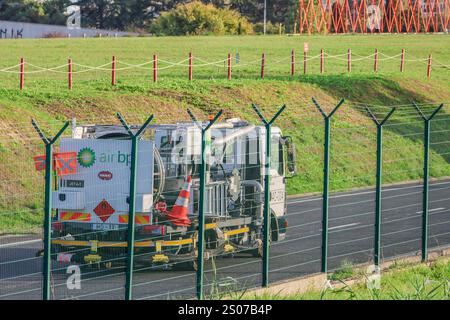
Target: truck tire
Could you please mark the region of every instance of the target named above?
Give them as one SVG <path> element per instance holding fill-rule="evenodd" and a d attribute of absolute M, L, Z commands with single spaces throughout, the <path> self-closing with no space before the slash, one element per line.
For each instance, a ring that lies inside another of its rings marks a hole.
<path fill-rule="evenodd" d="M 269 241 L 269 247 L 273 241 L 277 241 L 278 239 L 278 221 L 275 215 L 272 211 L 271 216 L 271 220 L 269 236 L 270 236 Z M 254 247 L 251 251 L 252 256 L 258 258 L 262 258 L 263 256 L 263 241 L 262 236 L 261 238 L 256 240 L 254 246 Z"/>
<path fill-rule="evenodd" d="M 255 247 L 251 250 L 251 253 L 253 257 L 258 258 L 262 258 L 263 256 L 263 242 L 261 239 L 257 239 L 254 244 Z"/>

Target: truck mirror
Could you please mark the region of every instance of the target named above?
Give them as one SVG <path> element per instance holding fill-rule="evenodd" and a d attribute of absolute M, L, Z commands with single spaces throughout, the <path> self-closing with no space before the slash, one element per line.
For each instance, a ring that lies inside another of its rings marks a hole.
<path fill-rule="evenodd" d="M 295 146 L 290 136 L 285 136 L 287 137 L 283 137 L 286 153 L 287 159 L 286 164 L 287 170 L 290 176 L 295 176 L 297 171 L 296 164 L 296 151 Z"/>

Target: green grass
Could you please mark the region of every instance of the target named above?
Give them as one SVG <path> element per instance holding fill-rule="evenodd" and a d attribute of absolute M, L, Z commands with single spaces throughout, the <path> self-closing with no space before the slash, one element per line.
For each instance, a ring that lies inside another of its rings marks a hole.
<path fill-rule="evenodd" d="M 340 268 L 329 275 L 329 280 L 336 281 L 341 281 L 350 278 L 354 275 L 354 271 L 353 264 L 347 260 L 343 260 L 341 264 Z"/>
<path fill-rule="evenodd" d="M 355 61 L 351 75 L 346 73 L 346 62 L 340 60 L 326 61 L 326 73 L 320 76 L 317 59 L 310 63 L 307 76 L 303 76 L 300 71 L 303 42 L 309 42 L 310 56 L 318 54 L 321 48 L 333 55 L 345 53 L 350 47 L 355 57 L 372 54 L 375 48 L 390 56 L 400 53 L 402 48 L 406 49 L 407 59 L 426 58 L 431 51 L 436 63 L 450 61 L 450 45 L 445 35 L 383 35 L 350 36 L 252 37 L 198 37 L 77 39 L 3 40 L 0 49 L 0 69 L 17 64 L 21 56 L 34 65 L 52 67 L 66 63 L 69 56 L 79 64 L 98 66 L 109 62 L 114 53 L 120 61 L 136 64 L 151 60 L 153 53 L 158 53 L 160 59 L 176 62 L 186 58 L 191 49 L 195 56 L 208 61 L 224 59 L 228 52 L 241 54 L 241 66 L 233 70 L 233 81 L 227 81 L 225 66 L 211 66 L 194 69 L 194 82 L 187 81 L 187 68 L 183 66 L 159 71 L 159 83 L 151 82 L 151 70 L 135 69 L 118 72 L 118 85 L 111 89 L 109 71 L 86 72 L 74 75 L 74 90 L 67 91 L 67 76 L 63 73 L 33 73 L 26 76 L 25 91 L 18 91 L 18 74 L 0 74 L 0 195 L 0 233 L 13 233 L 37 230 L 41 225 L 42 183 L 43 177 L 34 171 L 32 156 L 43 153 L 43 147 L 29 122 L 31 117 L 35 117 L 48 133 L 55 132 L 65 120 L 76 117 L 79 123 L 117 123 L 115 112 L 120 111 L 131 122 L 140 123 L 152 112 L 158 124 L 189 120 L 185 109 L 189 106 L 198 116 L 204 116 L 223 108 L 227 117 L 240 117 L 255 123 L 259 122 L 250 107 L 251 103 L 257 103 L 268 115 L 284 102 L 288 108 L 277 123 L 285 133 L 292 136 L 297 146 L 299 175 L 288 181 L 288 194 L 301 194 L 322 191 L 323 119 L 310 100 L 314 95 L 328 112 L 340 98 L 346 98 L 346 102 L 333 119 L 330 190 L 337 191 L 373 185 L 375 181 L 375 127 L 364 111 L 362 105 L 401 105 L 385 129 L 384 182 L 389 183 L 421 179 L 422 173 L 422 135 L 423 125 L 409 104 L 413 100 L 427 105 L 426 112 L 431 112 L 438 102 L 450 101 L 448 68 L 434 65 L 431 79 L 426 79 L 426 64 L 407 62 L 405 73 L 399 73 L 399 58 L 380 61 L 379 74 L 373 74 L 373 60 Z M 450 176 L 450 153 L 449 108 L 447 104 L 432 126 L 431 177 Z M 245 62 L 259 59 L 263 51 L 267 54 L 266 80 L 259 79 L 259 64 L 242 67 Z M 293 47 L 297 52 L 298 76 L 290 78 L 289 54 Z M 372 106 L 381 118 L 387 112 L 386 108 Z M 284 59 L 279 65 L 272 63 Z"/>
<path fill-rule="evenodd" d="M 269 294 L 257 295 L 247 294 L 242 297 L 259 300 L 263 299 L 272 300 L 276 299 L 287 300 L 450 300 L 450 260 L 438 260 L 428 265 L 424 264 L 399 268 L 392 268 L 388 271 L 381 273 L 381 284 L 379 288 L 370 288 L 367 284 L 367 279 L 355 284 L 348 284 L 345 279 L 338 281 L 340 285 L 333 289 L 328 288 L 321 291 L 317 291 L 311 290 L 304 293 L 285 295 L 281 293 L 277 294 Z"/>

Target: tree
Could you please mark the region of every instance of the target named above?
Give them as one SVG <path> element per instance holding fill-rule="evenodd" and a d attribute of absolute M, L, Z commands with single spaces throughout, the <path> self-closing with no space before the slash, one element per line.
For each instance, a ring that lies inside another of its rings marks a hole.
<path fill-rule="evenodd" d="M 81 10 L 82 16 L 82 26 L 99 28 L 102 29 L 110 28 L 112 23 L 114 11 L 116 6 L 115 1 L 111 0 L 78 0 L 75 4 L 79 6 Z"/>
<path fill-rule="evenodd" d="M 69 0 L 47 0 L 42 3 L 42 5 L 45 15 L 42 22 L 43 23 L 59 25 L 63 25 L 66 23 L 67 17 L 65 14 L 66 8 L 72 4 Z"/>
<path fill-rule="evenodd" d="M 206 5 L 199 1 L 195 1 L 187 4 L 179 4 L 173 9 L 164 13 L 153 22 L 150 28 L 151 32 L 158 35 L 198 35 L 213 34 L 217 35 L 230 34 L 248 34 L 253 33 L 253 26 L 246 18 L 241 16 L 237 11 L 225 9 L 220 9 L 210 4 Z"/>
<path fill-rule="evenodd" d="M 45 15 L 44 10 L 41 3 L 35 1 L 27 0 L 5 0 L 0 3 L 0 19 L 5 20 L 24 22 L 29 22 L 40 23 Z"/>
<path fill-rule="evenodd" d="M 162 12 L 167 12 L 179 5 L 191 3 L 199 0 L 78 0 L 74 4 L 81 6 L 82 27 L 124 30 L 131 30 L 147 28 L 151 22 L 161 16 Z M 67 18 L 64 13 L 66 8 L 72 4 L 70 0 L 47 0 L 43 1 L 29 0 L 0 0 L 0 19 L 16 21 L 64 25 Z M 261 23 L 263 19 L 264 0 L 200 0 L 205 4 L 210 4 L 222 9 L 229 9 L 237 11 L 241 16 L 245 16 L 251 23 Z M 268 21 L 274 23 L 283 23 L 288 30 L 292 30 L 298 6 L 298 0 L 267 0 L 268 5 L 267 12 Z"/>

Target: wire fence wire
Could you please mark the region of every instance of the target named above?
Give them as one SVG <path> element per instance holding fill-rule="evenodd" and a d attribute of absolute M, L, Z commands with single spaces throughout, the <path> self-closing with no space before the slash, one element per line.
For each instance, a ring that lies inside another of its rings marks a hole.
<path fill-rule="evenodd" d="M 43 201 L 44 181 L 42 174 L 35 171 L 33 156 L 45 153 L 44 147 L 29 123 L 9 123 L 2 120 L 0 130 L 0 159 L 1 163 L 0 224 L 3 234 L 26 233 L 28 235 L 8 235 L 0 237 L 0 299 L 41 299 L 43 287 L 42 252 Z M 328 272 L 336 271 L 345 263 L 373 263 L 375 236 L 375 211 L 376 127 L 368 120 L 364 105 L 348 103 L 337 112 L 331 123 L 329 217 L 328 231 Z M 420 252 L 422 239 L 424 123 L 411 105 L 398 106 L 395 114 L 385 125 L 384 138 L 381 232 L 381 246 L 382 260 Z M 323 202 L 321 198 L 323 174 L 323 139 L 320 114 L 312 112 L 305 115 L 306 124 L 317 128 L 312 139 L 293 135 L 298 155 L 297 160 L 298 176 L 288 180 L 288 189 L 297 194 L 299 190 L 315 193 L 286 199 L 286 215 L 289 223 L 286 229 L 286 240 L 271 242 L 269 260 L 269 282 L 281 281 L 320 272 L 323 258 Z M 83 257 L 92 253 L 92 240 L 107 241 L 113 239 L 122 246 L 107 245 L 101 264 L 92 263 L 88 259 L 75 264 L 62 261 L 51 261 L 51 299 L 124 299 L 126 283 L 126 237 L 118 236 L 116 230 L 84 230 L 80 227 L 71 229 L 69 234 L 54 232 L 51 240 L 84 240 L 89 243 L 78 248 L 59 247 L 58 252 L 52 251 L 52 257 L 77 254 Z M 432 121 L 430 145 L 430 175 L 428 237 L 428 248 L 432 250 L 450 245 L 450 130 L 449 110 L 446 105 Z M 197 274 L 186 266 L 194 265 L 198 258 L 194 255 L 155 265 L 151 263 L 153 254 L 138 247 L 135 252 L 132 290 L 134 299 L 183 299 L 196 297 Z M 253 256 L 248 247 L 236 246 L 231 252 L 208 250 L 215 242 L 206 236 L 205 246 L 210 253 L 204 269 L 204 294 L 210 298 L 220 298 L 236 292 L 244 292 L 261 285 L 263 268 L 262 259 Z M 76 124 L 119 124 L 114 116 L 78 118 Z M 55 133 L 61 126 L 61 120 L 42 122 L 44 133 Z M 381 119 L 387 114 L 389 106 L 370 106 L 373 113 Z M 141 226 L 136 225 L 137 242 L 156 240 L 154 236 L 140 234 Z M 363 116 L 361 123 L 352 123 L 347 115 L 358 111 Z M 438 104 L 421 104 L 420 107 L 425 114 L 431 114 Z M 135 124 L 142 123 L 143 115 L 134 114 L 127 117 L 129 122 Z M 166 196 L 178 195 L 179 187 L 166 189 Z M 177 253 L 178 248 L 162 248 L 161 254 Z M 81 270 L 80 288 L 76 287 L 76 268 Z M 198 236 L 196 229 L 187 229 L 184 236 Z M 60 228 L 55 215 L 53 230 Z M 251 205 L 259 211 L 263 203 Z M 69 129 L 62 137 L 70 137 L 72 133 Z M 111 184 L 124 184 L 124 181 L 111 181 Z M 258 193 L 250 192 L 247 196 L 253 198 Z M 198 207 L 199 203 L 195 197 L 193 205 Z M 253 236 L 261 237 L 262 229 Z M 152 139 L 152 132 L 143 138 Z M 126 231 L 127 224 L 118 227 Z M 273 201 L 272 205 L 285 203 Z M 193 180 L 200 176 L 195 172 Z"/>

